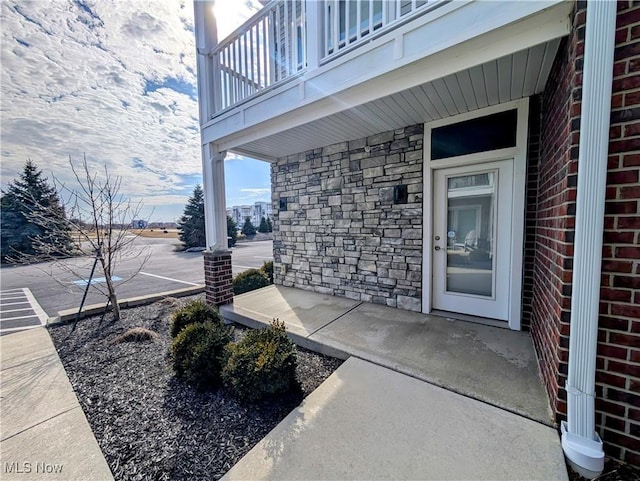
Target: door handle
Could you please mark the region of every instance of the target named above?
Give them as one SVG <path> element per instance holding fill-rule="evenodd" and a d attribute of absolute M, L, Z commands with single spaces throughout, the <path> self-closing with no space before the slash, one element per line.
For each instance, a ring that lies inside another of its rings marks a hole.
<path fill-rule="evenodd" d="M 436 251 L 440 251 L 441 249 L 441 247 L 436 245 L 434 248 Z"/>

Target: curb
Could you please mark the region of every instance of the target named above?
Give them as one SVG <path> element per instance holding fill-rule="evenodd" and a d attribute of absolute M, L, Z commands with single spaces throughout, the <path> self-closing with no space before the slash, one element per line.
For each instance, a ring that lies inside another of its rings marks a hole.
<path fill-rule="evenodd" d="M 167 297 L 182 297 L 202 293 L 205 289 L 204 285 L 197 286 L 168 291 L 129 298 L 118 301 L 120 308 L 129 308 L 153 303 Z M 78 313 L 78 308 L 75 308 L 59 311 L 57 316 L 48 319 L 46 324 L 47 326 L 66 323 L 74 319 Z M 102 313 L 105 309 L 107 302 L 85 306 L 81 311 L 80 318 L 81 319 Z"/>

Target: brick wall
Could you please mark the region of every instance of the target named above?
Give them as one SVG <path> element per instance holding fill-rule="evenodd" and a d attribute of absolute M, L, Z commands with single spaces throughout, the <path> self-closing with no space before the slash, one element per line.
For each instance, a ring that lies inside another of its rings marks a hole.
<path fill-rule="evenodd" d="M 533 300 L 534 279 L 533 274 L 534 270 L 536 249 L 535 248 L 537 211 L 538 181 L 538 169 L 540 158 L 540 147 L 541 99 L 539 95 L 530 98 L 529 106 L 527 160 L 526 198 L 525 227 L 523 259 L 523 280 L 522 297 L 521 326 L 523 330 L 529 329 L 531 325 L 532 304 Z"/>
<path fill-rule="evenodd" d="M 618 3 L 618 10 L 610 134 L 602 273 L 599 336 L 596 379 L 597 400 L 596 404 L 599 432 L 606 444 L 607 454 L 640 466 L 640 185 L 639 181 L 640 161 L 640 7 L 626 1 Z"/>
<path fill-rule="evenodd" d="M 597 428 L 605 444 L 605 454 L 640 465 L 640 295 L 640 187 L 639 183 L 640 157 L 640 7 L 625 1 L 618 3 L 618 10 L 607 187 L 596 382 L 596 416 Z M 578 155 L 585 5 L 580 2 L 573 13 L 574 32 L 562 43 L 542 100 L 541 156 L 538 168 L 538 189 L 531 322 L 532 337 L 538 354 L 543 378 L 558 420 L 566 419 L 566 394 L 564 390 L 567 369 L 577 161 Z"/>
<path fill-rule="evenodd" d="M 217 306 L 233 303 L 233 287 L 232 276 L 231 251 L 204 251 L 205 290 L 205 299 L 207 303 Z"/>
<path fill-rule="evenodd" d="M 272 165 L 272 177 L 274 208 L 274 281 L 278 284 L 416 311 L 421 311 L 422 285 L 422 195 L 423 125 L 420 124 L 310 151 L 280 159 Z M 394 187 L 401 184 L 408 187 L 408 204 L 393 204 Z M 287 210 L 279 210 L 280 199 L 287 199 Z"/>
<path fill-rule="evenodd" d="M 581 78 L 575 67 L 581 65 L 583 43 L 579 28 L 584 25 L 585 11 L 574 13 L 574 23 L 577 27 L 570 36 L 562 41 L 542 98 L 542 118 L 540 136 L 540 158 L 537 170 L 538 179 L 536 206 L 535 251 L 533 266 L 533 287 L 531 305 L 531 333 L 539 361 L 542 377 L 550 399 L 551 406 L 557 409 L 559 421 L 566 412 L 566 393 L 564 389 L 567 371 L 571 286 L 577 163 L 578 155 Z"/>

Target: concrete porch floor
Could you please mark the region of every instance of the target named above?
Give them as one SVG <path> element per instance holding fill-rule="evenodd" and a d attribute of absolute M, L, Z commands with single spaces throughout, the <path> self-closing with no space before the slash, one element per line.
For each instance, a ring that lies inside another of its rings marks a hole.
<path fill-rule="evenodd" d="M 288 480 L 311 479 L 324 480 L 399 479 L 442 480 L 568 480 L 567 471 L 557 430 L 553 427 L 548 402 L 539 378 L 535 356 L 529 334 L 504 329 L 420 314 L 289 288 L 271 286 L 236 297 L 233 304 L 220 309 L 225 318 L 253 327 L 262 327 L 276 317 L 286 322 L 290 336 L 300 345 L 347 360 L 224 476 L 223 480 Z"/>
<path fill-rule="evenodd" d="M 286 323 L 291 338 L 298 344 L 316 351 L 344 359 L 353 356 L 503 409 L 553 427 L 553 420 L 546 393 L 539 377 L 537 363 L 531 339 L 528 333 L 413 312 L 280 286 L 270 286 L 234 297 L 234 304 L 221 307 L 221 312 L 226 319 L 253 327 L 262 327 L 277 318 Z"/>

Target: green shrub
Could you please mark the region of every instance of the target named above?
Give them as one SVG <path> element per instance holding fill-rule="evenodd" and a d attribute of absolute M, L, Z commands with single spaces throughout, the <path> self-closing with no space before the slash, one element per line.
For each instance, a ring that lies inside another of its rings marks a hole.
<path fill-rule="evenodd" d="M 297 385 L 296 380 L 296 367 L 297 361 L 295 345 L 286 335 L 284 323 L 274 320 L 269 328 L 249 331 L 240 342 L 227 345 L 228 357 L 222 372 L 223 382 L 235 395 L 244 400 L 255 401 L 271 395 L 287 392 Z"/>
<path fill-rule="evenodd" d="M 208 321 L 219 323 L 221 323 L 222 319 L 216 308 L 213 307 L 200 300 L 195 300 L 188 303 L 173 314 L 171 323 L 170 332 L 171 336 L 175 338 L 186 326 L 195 323 L 202 323 Z"/>
<path fill-rule="evenodd" d="M 225 346 L 232 340 L 232 328 L 216 322 L 208 321 L 203 323 L 190 324 L 181 331 L 174 340 L 171 346 L 171 357 L 174 370 L 177 376 L 184 379 L 191 384 L 201 389 L 217 387 L 221 380 L 221 373 L 225 357 Z"/>
<path fill-rule="evenodd" d="M 250 269 L 237 275 L 233 280 L 233 291 L 235 295 L 244 293 L 270 285 L 268 277 L 261 270 L 255 269 Z"/>
<path fill-rule="evenodd" d="M 273 261 L 266 261 L 261 268 L 260 271 L 266 275 L 269 280 L 270 283 L 273 284 L 273 278 L 274 270 Z"/>

